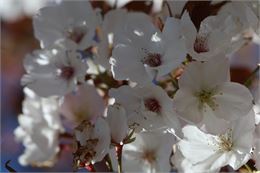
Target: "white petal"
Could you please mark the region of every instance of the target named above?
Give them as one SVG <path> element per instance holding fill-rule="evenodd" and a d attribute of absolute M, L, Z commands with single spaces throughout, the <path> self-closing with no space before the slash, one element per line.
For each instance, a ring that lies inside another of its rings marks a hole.
<path fill-rule="evenodd" d="M 112 69 L 113 75 L 115 79 L 120 80 L 130 79 L 130 80 L 138 83 L 139 84 L 144 84 L 148 82 L 148 81 L 152 81 L 147 74 L 143 65 L 140 58 L 141 58 L 137 50 L 129 46 L 125 46 L 121 45 L 116 47 L 113 50 L 112 56 L 113 60 L 111 61 L 112 65 Z"/>
<path fill-rule="evenodd" d="M 228 81 L 230 77 L 229 76 L 229 66 L 228 59 L 220 55 L 218 57 L 218 61 L 215 61 L 215 59 L 212 59 L 208 61 L 203 63 L 201 62 L 193 62 L 189 64 L 186 68 L 179 81 L 179 84 L 180 88 L 188 88 L 192 90 L 194 92 L 198 92 L 202 89 L 212 89 L 221 84 Z"/>
<path fill-rule="evenodd" d="M 183 73 L 180 77 L 178 84 L 179 84 L 179 88 L 184 89 L 186 88 L 187 89 L 193 92 L 193 93 L 196 92 L 200 91 L 202 84 L 204 80 L 202 75 L 203 73 L 203 63 L 199 62 L 193 62 L 189 64 L 188 64 Z"/>
<path fill-rule="evenodd" d="M 62 114 L 67 118 L 73 122 L 79 123 L 83 120 L 94 120 L 98 117 L 102 116 L 104 113 L 105 108 L 105 104 L 102 98 L 97 92 L 96 88 L 92 85 L 84 84 L 85 85 L 80 85 L 75 92 L 68 94 L 64 97 L 64 101 L 60 109 Z"/>
<path fill-rule="evenodd" d="M 64 93 L 67 93 L 72 89 L 68 86 L 70 86 L 67 82 L 57 79 L 54 75 L 53 78 L 46 78 L 37 76 L 33 77 L 32 75 L 32 78 L 30 82 L 26 84 L 26 86 L 36 92 L 39 96 L 43 97 L 47 97 L 53 95 L 64 95 Z M 67 88 L 68 87 L 70 88 Z"/>
<path fill-rule="evenodd" d="M 179 142 L 178 145 L 181 151 L 185 158 L 189 159 L 193 164 L 195 164 L 210 158 L 211 157 L 215 155 L 217 150 L 217 146 L 212 145 L 212 142 L 215 142 L 215 137 L 211 135 L 207 134 L 204 133 L 194 126 L 190 126 L 188 125 L 183 128 L 184 139 Z"/>
<path fill-rule="evenodd" d="M 48 47 L 52 45 L 56 40 L 66 37 L 65 32 L 72 27 L 84 23 L 88 26 L 88 37 L 93 39 L 95 28 L 99 22 L 99 19 L 94 12 L 91 7 L 90 3 L 87 1 L 75 1 L 71 2 L 65 1 L 58 5 L 42 8 L 37 16 L 34 17 L 33 21 L 35 32 L 35 37 L 41 41 L 43 47 Z M 85 43 L 85 47 L 90 45 Z M 85 19 L 88 18 L 88 20 Z"/>
<path fill-rule="evenodd" d="M 107 119 L 106 119 L 110 127 L 111 131 L 112 140 L 117 143 L 119 143 L 123 141 L 123 140 L 127 135 L 128 129 L 126 113 L 125 109 L 122 106 L 118 104 L 115 104 L 108 107 Z"/>
<path fill-rule="evenodd" d="M 185 44 L 186 42 L 186 47 L 189 49 L 193 49 L 193 44 L 196 38 L 197 32 L 196 28 L 193 23 L 190 17 L 188 12 L 186 10 L 183 14 L 183 15 L 181 19 L 181 30 L 184 36 Z"/>
<path fill-rule="evenodd" d="M 218 88 L 218 92 L 217 93 L 214 97 L 215 101 L 218 105 L 216 108 L 214 112 L 216 116 L 220 117 L 227 120 L 234 120 L 238 118 L 239 117 L 246 115 L 252 107 L 253 105 L 253 98 L 250 92 L 247 88 L 242 85 L 236 83 L 230 82 L 226 82 Z"/>
<path fill-rule="evenodd" d="M 180 66 L 183 61 L 185 61 L 186 54 L 186 50 L 185 47 L 184 42 L 181 41 L 177 42 L 177 40 L 175 40 L 173 41 L 166 44 L 168 44 L 166 50 L 162 59 L 162 65 L 158 67 L 157 66 L 158 72 L 157 76 L 162 76 L 167 74 L 171 71 L 175 69 L 179 66 Z"/>
<path fill-rule="evenodd" d="M 233 137 L 234 148 L 241 153 L 248 154 L 249 154 L 253 145 L 253 135 L 255 130 L 254 115 L 253 111 L 252 110 L 245 116 L 240 118 L 236 121 L 232 123 L 233 127 Z"/>
<path fill-rule="evenodd" d="M 98 162 L 102 160 L 105 156 L 107 154 L 108 154 L 111 141 L 110 133 L 110 129 L 106 121 L 102 118 L 98 118 L 95 124 L 95 128 L 93 136 L 99 137 L 98 138 L 98 143 L 96 147 L 97 154 L 96 154 L 94 159 L 93 160 L 94 162 Z"/>
<path fill-rule="evenodd" d="M 111 97 L 115 98 L 116 102 L 117 102 L 123 105 L 127 112 L 127 115 L 128 117 L 130 113 L 131 115 L 132 110 L 136 110 L 139 109 L 141 100 L 140 101 L 140 96 L 136 93 L 134 89 L 128 86 L 122 86 L 116 89 L 113 89 L 115 88 L 110 89 L 109 93 L 110 97 Z"/>
<path fill-rule="evenodd" d="M 240 167 L 247 163 L 251 156 L 250 154 L 242 154 L 236 153 L 232 152 L 234 153 L 229 153 L 228 160 L 227 159 L 227 164 L 231 166 L 234 170 L 238 170 Z"/>
<path fill-rule="evenodd" d="M 178 114 L 180 114 L 180 116 L 187 120 L 197 123 L 201 121 L 202 121 L 203 115 L 201 111 L 199 109 L 199 102 L 198 100 L 193 94 L 190 90 L 180 88 L 175 95 L 173 101 L 174 106 Z"/>
<path fill-rule="evenodd" d="M 201 122 L 198 126 L 202 129 L 208 133 L 213 134 L 223 134 L 230 126 L 229 122 L 219 118 L 215 116 L 213 110 L 207 105 L 205 105 L 205 113 L 204 111 L 202 112 L 203 116 L 203 120 Z"/>
<path fill-rule="evenodd" d="M 220 84 L 224 82 L 228 82 L 230 79 L 230 73 L 229 71 L 230 67 L 228 59 L 223 55 L 220 54 L 215 57 L 215 59 L 210 60 L 206 62 L 205 61 L 203 72 L 203 82 L 206 87 L 213 87 Z"/>

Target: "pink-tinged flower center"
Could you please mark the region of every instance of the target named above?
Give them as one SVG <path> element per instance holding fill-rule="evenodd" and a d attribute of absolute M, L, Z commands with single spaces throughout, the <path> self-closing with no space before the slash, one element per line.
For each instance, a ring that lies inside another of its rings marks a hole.
<path fill-rule="evenodd" d="M 161 109 L 161 105 L 159 103 L 157 99 L 153 98 L 147 98 L 149 99 L 145 99 L 144 104 L 146 109 L 152 112 L 159 113 L 160 113 Z"/>
<path fill-rule="evenodd" d="M 73 67 L 67 66 L 65 66 L 60 69 L 61 71 L 60 75 L 63 79 L 68 80 L 70 80 L 74 75 L 75 71 Z"/>
<path fill-rule="evenodd" d="M 151 67 L 157 67 L 161 65 L 162 64 L 161 55 L 162 54 L 156 53 L 148 53 L 146 57 L 144 57 L 143 62 L 145 64 L 149 65 Z"/>
<path fill-rule="evenodd" d="M 76 27 L 74 28 L 71 30 L 70 30 L 67 32 L 68 38 L 76 43 L 80 43 L 85 35 L 87 33 L 80 27 Z"/>
<path fill-rule="evenodd" d="M 198 53 L 208 52 L 209 50 L 207 41 L 207 37 L 205 36 L 197 36 L 197 37 L 194 44 L 194 50 Z"/>
<path fill-rule="evenodd" d="M 156 151 L 148 150 L 144 152 L 142 156 L 142 159 L 146 161 L 151 164 L 156 161 L 156 157 L 155 152 Z"/>

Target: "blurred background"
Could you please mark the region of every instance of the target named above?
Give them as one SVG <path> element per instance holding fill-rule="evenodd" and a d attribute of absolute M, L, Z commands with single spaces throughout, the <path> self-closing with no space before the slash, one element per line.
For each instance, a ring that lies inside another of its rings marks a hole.
<path fill-rule="evenodd" d="M 48 171 L 57 172 L 72 172 L 72 157 L 71 153 L 64 151 L 62 153 L 61 158 L 56 165 L 52 168 L 21 167 L 17 160 L 18 156 L 23 153 L 23 147 L 21 143 L 17 143 L 14 139 L 13 131 L 18 126 L 17 117 L 21 112 L 21 105 L 23 98 L 22 87 L 20 84 L 21 77 L 24 73 L 23 64 L 23 59 L 26 54 L 32 52 L 32 50 L 39 48 L 39 42 L 34 37 L 31 16 L 41 7 L 46 4 L 47 1 L 37 0 L 0 0 L 1 33 L 1 162 L 0 171 L 3 172 L 7 171 L 4 166 L 6 161 L 11 160 L 10 166 L 19 172 L 50 172 Z M 232 68 L 231 69 L 232 81 L 244 83 L 256 67 L 259 62 L 260 55 L 259 54 L 259 45 L 254 43 L 250 43 L 237 52 L 231 59 Z M 257 101 L 258 99 L 259 83 L 259 79 L 255 77 L 250 87 Z"/>
<path fill-rule="evenodd" d="M 1 159 L 0 172 L 8 172 L 5 168 L 5 162 L 11 159 L 10 166 L 19 172 L 58 172 L 56 171 L 65 172 L 72 172 L 72 154 L 63 150 L 61 158 L 54 168 L 49 168 L 23 167 L 18 163 L 18 156 L 22 154 L 24 149 L 21 143 L 17 143 L 14 138 L 13 131 L 18 125 L 17 116 L 22 112 L 21 105 L 23 98 L 22 86 L 20 84 L 20 79 L 24 72 L 23 65 L 23 59 L 26 54 L 32 52 L 32 50 L 39 48 L 39 43 L 34 37 L 31 17 L 39 8 L 47 3 L 47 1 L 37 0 L 0 0 L 1 33 Z"/>

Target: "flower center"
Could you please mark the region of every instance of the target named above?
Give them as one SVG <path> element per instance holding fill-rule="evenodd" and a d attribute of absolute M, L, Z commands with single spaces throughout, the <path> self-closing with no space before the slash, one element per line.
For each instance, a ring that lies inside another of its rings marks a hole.
<path fill-rule="evenodd" d="M 144 104 L 146 109 L 152 112 L 159 113 L 160 113 L 161 109 L 161 105 L 159 103 L 157 99 L 153 98 L 147 98 L 149 99 L 145 99 Z"/>
<path fill-rule="evenodd" d="M 145 64 L 146 64 L 151 67 L 157 67 L 161 65 L 162 63 L 161 58 L 161 54 L 157 53 L 147 53 L 147 54 L 146 58 L 145 56 L 142 62 Z"/>
<path fill-rule="evenodd" d="M 204 90 L 200 91 L 201 92 L 195 94 L 199 100 L 199 107 L 201 110 L 204 106 L 204 104 L 206 104 L 213 110 L 215 110 L 218 105 L 215 102 L 215 98 L 213 98 L 214 94 L 214 91 L 210 90 Z"/>
<path fill-rule="evenodd" d="M 194 43 L 194 50 L 198 53 L 208 52 L 209 50 L 208 44 L 207 37 L 203 36 L 197 36 L 197 37 Z"/>
<path fill-rule="evenodd" d="M 84 120 L 74 129 L 77 130 L 81 132 L 86 128 L 87 129 L 95 128 L 94 127 L 94 126 L 91 122 L 87 120 Z"/>
<path fill-rule="evenodd" d="M 65 66 L 61 68 L 60 71 L 60 75 L 63 79 L 68 80 L 70 80 L 74 75 L 75 71 L 73 67 L 69 66 Z"/>
<path fill-rule="evenodd" d="M 72 29 L 69 29 L 67 32 L 67 37 L 71 40 L 78 44 L 79 43 L 81 42 L 86 33 L 82 28 L 83 27 L 76 27 Z"/>
<path fill-rule="evenodd" d="M 81 122 L 85 119 L 86 119 L 87 115 L 86 112 L 85 112 L 81 110 L 78 110 L 74 112 L 75 120 L 75 121 L 80 123 Z"/>
<path fill-rule="evenodd" d="M 218 146 L 219 144 L 219 149 L 220 151 L 224 151 L 226 152 L 231 151 L 233 146 L 232 137 L 232 130 L 230 129 L 229 128 L 228 132 L 222 135 L 217 136 L 219 137 L 219 141 Z"/>
<path fill-rule="evenodd" d="M 149 151 L 145 151 L 142 156 L 142 160 L 143 159 L 149 163 L 151 164 L 152 163 L 155 161 L 156 161 L 155 152 L 151 150 L 147 150 Z"/>

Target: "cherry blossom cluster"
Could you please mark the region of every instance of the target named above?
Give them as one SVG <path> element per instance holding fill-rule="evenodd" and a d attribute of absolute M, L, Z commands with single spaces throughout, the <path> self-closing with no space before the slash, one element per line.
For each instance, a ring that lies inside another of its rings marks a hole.
<path fill-rule="evenodd" d="M 96 1 L 64 1 L 41 8 L 33 18 L 34 33 L 40 44 L 40 48 L 27 55 L 24 60 L 25 73 L 21 80 L 25 96 L 22 113 L 18 118 L 19 126 L 14 131 L 16 139 L 22 142 L 26 149 L 19 159 L 20 165 L 53 166 L 58 160 L 65 145 L 73 155 L 72 170 L 85 169 L 92 171 L 111 172 L 115 171 L 122 172 L 218 172 L 224 169 L 230 171 L 246 168 L 250 171 L 260 169 L 260 114 L 259 101 L 254 98 L 247 86 L 230 81 L 230 56 L 250 41 L 259 42 L 259 15 L 257 2 L 214 1 L 206 3 L 209 13 L 200 18 L 195 11 L 197 2 L 179 1 L 150 1 L 145 4 L 153 9 L 149 12 L 131 10 L 123 1 L 94 2 Z M 253 167 L 248 167 L 247 162 L 253 163 Z M 64 145 L 64 138 L 70 140 Z M 106 8 L 97 4 L 106 4 Z"/>

